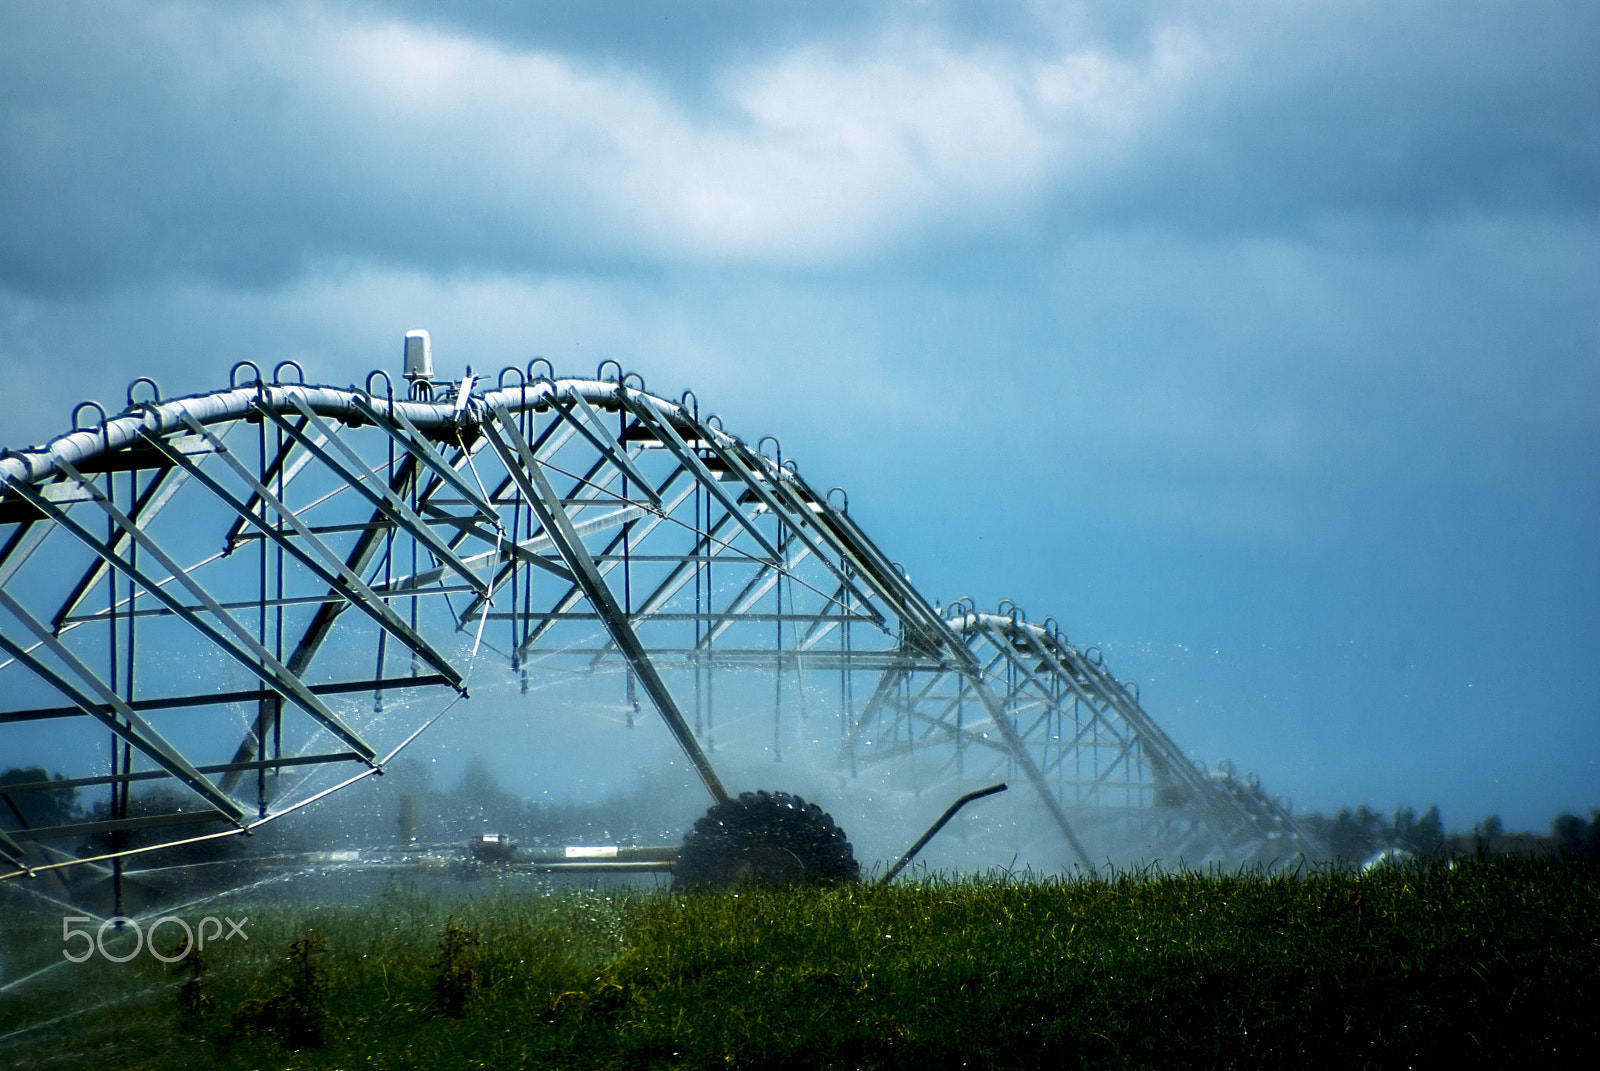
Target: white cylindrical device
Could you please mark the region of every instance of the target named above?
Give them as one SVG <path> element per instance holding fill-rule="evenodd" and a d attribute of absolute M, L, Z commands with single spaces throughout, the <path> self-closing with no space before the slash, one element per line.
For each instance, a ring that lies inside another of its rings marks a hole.
<path fill-rule="evenodd" d="M 404 343 L 404 377 L 409 381 L 431 381 L 433 374 L 433 365 L 431 351 L 431 339 L 428 331 L 419 329 L 406 332 Z"/>

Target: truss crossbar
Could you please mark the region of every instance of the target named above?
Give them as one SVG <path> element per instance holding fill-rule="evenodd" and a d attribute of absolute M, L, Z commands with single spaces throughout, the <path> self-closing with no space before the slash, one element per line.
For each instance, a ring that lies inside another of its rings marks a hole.
<path fill-rule="evenodd" d="M 445 686 L 464 696 L 474 666 L 504 656 L 520 674 L 625 672 L 643 688 L 715 799 L 728 796 L 707 752 L 719 674 L 773 674 L 772 743 L 785 739 L 786 702 L 813 719 L 819 706 L 839 720 L 839 754 L 846 767 L 914 762 L 961 779 L 997 765 L 1027 784 L 1078 864 L 1091 865 L 1081 832 L 1124 821 L 1173 831 L 1170 844 L 1232 862 L 1317 849 L 1284 807 L 1230 772 L 1197 769 L 1098 659 L 1011 611 L 986 615 L 963 603 L 943 612 L 925 598 L 830 493 L 820 495 L 793 467 L 722 431 L 717 420 L 614 379 L 535 379 L 487 392 L 470 376 L 432 401 L 386 399 L 355 389 L 264 382 L 144 405 L 30 451 L 0 454 L 0 608 L 21 630 L 0 628 L 0 696 L 22 697 L 0 712 L 0 735 L 84 719 L 148 758 L 154 769 L 90 768 L 0 791 L 11 802 L 54 789 L 122 791 L 172 778 L 204 798 L 207 814 L 240 824 L 247 773 L 262 821 L 321 797 L 270 799 L 266 773 L 294 766 L 377 765 L 357 715 L 338 714 L 322 698 Z M 229 761 L 194 758 L 182 733 L 160 731 L 180 709 L 255 703 L 260 707 Z M 238 688 L 196 657 L 197 679 L 173 686 L 150 660 L 196 644 L 248 668 L 257 686 Z M 342 746 L 294 756 L 266 745 L 299 724 L 331 734 Z M 41 866 L 29 845 L 45 831 L 0 830 L 0 856 L 24 873 Z M 130 831 L 150 822 L 113 807 L 105 821 L 70 824 L 74 830 Z M 395 656 L 411 658 L 410 677 L 384 668 Z M 364 669 L 352 673 L 347 658 L 366 648 Z"/>

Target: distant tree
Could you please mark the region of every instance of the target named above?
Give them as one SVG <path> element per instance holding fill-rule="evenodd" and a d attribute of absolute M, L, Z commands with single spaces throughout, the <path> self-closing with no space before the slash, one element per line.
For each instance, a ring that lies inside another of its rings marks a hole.
<path fill-rule="evenodd" d="M 1558 849 L 1567 854 L 1577 854 L 1582 848 L 1588 824 L 1581 817 L 1565 812 L 1558 815 L 1552 822 L 1552 834 L 1557 842 Z"/>
<path fill-rule="evenodd" d="M 1499 816 L 1495 814 L 1490 814 L 1475 828 L 1475 837 L 1478 849 L 1484 852 L 1493 852 L 1498 838 L 1503 835 L 1503 824 Z"/>
<path fill-rule="evenodd" d="M 387 765 L 382 781 L 387 792 L 426 795 L 435 791 L 433 783 L 433 771 L 431 765 L 421 759 L 405 754 Z"/>
<path fill-rule="evenodd" d="M 1369 851 L 1375 851 L 1388 846 L 1387 842 L 1392 838 L 1392 827 L 1381 813 L 1371 809 L 1363 804 L 1356 811 L 1356 819 L 1365 837 L 1367 847 Z"/>
<path fill-rule="evenodd" d="M 1410 807 L 1397 808 L 1391 818 L 1362 804 L 1354 810 L 1342 808 L 1332 818 L 1314 813 L 1302 815 L 1300 820 L 1327 848 L 1332 858 L 1346 862 L 1362 862 L 1383 849 L 1401 848 L 1420 856 L 1436 854 L 1445 848 L 1446 837 L 1438 806 L 1433 804 L 1419 819 Z"/>
<path fill-rule="evenodd" d="M 1324 838 L 1331 854 L 1335 859 L 1351 862 L 1360 862 L 1385 845 L 1386 824 L 1381 816 L 1363 804 L 1353 812 L 1347 808 L 1340 809 L 1324 831 Z"/>
<path fill-rule="evenodd" d="M 473 755 L 449 796 L 448 805 L 450 812 L 446 817 L 447 826 L 454 825 L 457 836 L 490 832 L 522 835 L 526 822 L 526 808 L 522 798 L 504 789 L 500 784 L 488 762 L 479 755 Z"/>
<path fill-rule="evenodd" d="M 1409 807 L 1396 808 L 1390 832 L 1390 840 L 1394 846 L 1409 848 L 1409 844 L 1417 824 L 1417 820 L 1413 809 Z"/>
<path fill-rule="evenodd" d="M 246 838 L 238 834 L 198 839 L 234 828 L 227 822 L 206 818 L 215 813 L 197 794 L 169 784 L 154 786 L 129 799 L 126 812 L 117 815 L 110 801 L 102 799 L 80 816 L 99 823 L 117 818 L 131 820 L 194 816 L 201 821 L 165 822 L 86 834 L 70 848 L 80 858 L 137 850 L 135 855 L 125 857 L 126 879 L 135 890 L 133 904 L 153 905 L 177 897 L 189 897 L 242 883 L 255 872 Z M 108 903 L 95 898 L 110 891 L 109 886 L 100 885 L 92 868 L 76 868 L 66 876 L 73 882 L 81 881 L 89 903 Z"/>
<path fill-rule="evenodd" d="M 494 799 L 504 793 L 492 768 L 480 754 L 474 754 L 464 769 L 452 791 L 453 795 L 463 800 L 486 801 Z"/>
<path fill-rule="evenodd" d="M 1600 859 L 1600 811 L 1591 811 L 1591 820 L 1587 821 L 1570 813 L 1561 813 L 1552 821 L 1552 833 L 1557 843 L 1557 850 L 1566 855 L 1583 856 Z"/>
<path fill-rule="evenodd" d="M 61 782 L 67 779 L 61 774 L 50 775 L 43 767 L 11 768 L 0 776 L 0 827 L 11 829 L 22 828 L 40 828 L 68 824 L 77 814 L 78 790 L 68 787 L 51 787 L 18 792 L 5 792 L 7 786 L 44 782 Z"/>
<path fill-rule="evenodd" d="M 1445 845 L 1445 831 L 1438 806 L 1434 804 L 1426 811 L 1421 819 L 1409 828 L 1406 840 L 1400 845 L 1420 856 L 1429 856 L 1441 852 Z"/>

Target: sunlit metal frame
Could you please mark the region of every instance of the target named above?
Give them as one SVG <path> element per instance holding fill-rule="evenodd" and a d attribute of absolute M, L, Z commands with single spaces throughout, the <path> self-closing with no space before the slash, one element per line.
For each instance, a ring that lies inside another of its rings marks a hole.
<path fill-rule="evenodd" d="M 365 390 L 281 382 L 287 361 L 269 383 L 246 361 L 227 390 L 169 400 L 136 401 L 136 380 L 125 412 L 34 449 L 0 455 L 0 652 L 0 674 L 26 673 L 54 688 L 67 705 L 0 711 L 0 745 L 8 724 L 52 718 L 94 718 L 119 740 L 107 774 L 5 787 L 0 799 L 20 821 L 13 797 L 49 788 L 108 787 L 112 804 L 105 820 L 0 832 L 0 880 L 86 861 L 70 847 L 88 834 L 211 822 L 204 838 L 246 832 L 275 817 L 271 778 L 290 765 L 348 764 L 354 772 L 335 789 L 380 770 L 386 758 L 324 702 L 327 695 L 437 687 L 465 696 L 469 668 L 418 620 L 419 600 L 465 596 L 464 608 L 447 602 L 457 632 L 513 629 L 506 654 L 515 673 L 554 656 L 584 656 L 590 669 L 619 665 L 641 686 L 716 801 L 728 796 L 711 760 L 714 673 L 763 664 L 776 672 L 773 749 L 780 758 L 784 674 L 837 675 L 838 759 L 848 768 L 919 762 L 964 779 L 1001 775 L 1027 782 L 1080 865 L 1093 865 L 1078 828 L 1128 821 L 1160 834 L 1173 855 L 1234 863 L 1316 853 L 1316 846 L 1283 806 L 1249 783 L 1193 766 L 1093 652 L 1074 649 L 1051 622 L 1030 625 L 1014 605 L 984 614 L 964 600 L 944 610 L 926 600 L 855 522 L 840 488 L 819 494 L 776 449 L 772 457 L 723 430 L 688 394 L 676 402 L 648 393 L 637 374 L 558 379 L 508 368 L 490 390 L 473 377 L 396 398 L 385 373 L 373 373 Z M 139 621 L 155 614 L 187 623 L 201 644 L 228 655 L 257 679 L 257 688 L 151 696 L 137 688 Z M 255 543 L 260 577 L 253 597 L 233 606 L 197 577 L 227 566 L 180 563 L 151 531 L 156 518 L 178 500 L 224 523 L 222 558 Z M 231 761 L 198 766 L 151 724 L 166 709 L 252 703 L 255 714 Z M 377 631 L 377 670 L 369 677 L 316 681 L 308 672 L 349 608 Z M 57 606 L 27 605 L 35 570 L 60 570 L 60 545 L 88 551 L 88 564 Z M 164 778 L 186 787 L 196 799 L 179 814 L 129 816 L 129 785 Z M 331 744 L 318 754 L 288 755 L 272 745 L 290 714 L 312 720 Z M 558 629 L 594 621 L 598 641 L 581 650 L 553 639 Z M 109 627 L 108 651 L 75 648 L 74 630 L 93 623 Z M 335 484 L 335 492 L 304 503 L 293 497 L 308 472 Z M 386 674 L 388 652 L 410 652 L 411 673 Z M 308 619 L 289 628 L 285 610 L 313 606 Z M 534 602 L 534 576 L 555 587 Z M 343 512 L 326 524 L 330 497 Z M 28 850 L 48 842 L 51 858 Z"/>

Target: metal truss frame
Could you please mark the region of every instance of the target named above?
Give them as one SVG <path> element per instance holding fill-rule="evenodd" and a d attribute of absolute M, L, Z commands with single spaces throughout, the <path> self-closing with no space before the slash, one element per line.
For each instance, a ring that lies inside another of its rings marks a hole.
<path fill-rule="evenodd" d="M 943 610 L 926 599 L 853 520 L 841 488 L 819 493 L 790 462 L 725 432 L 687 393 L 677 402 L 649 393 L 636 374 L 556 379 L 508 368 L 493 389 L 473 377 L 405 399 L 371 389 L 316 386 L 265 378 L 245 361 L 228 389 L 170 400 L 133 401 L 124 412 L 30 450 L 0 454 L 0 756 L 13 726 L 92 724 L 109 734 L 109 753 L 86 757 L 73 777 L 0 787 L 10 829 L 0 830 L 0 880 L 171 844 L 247 832 L 309 802 L 278 791 L 284 770 L 320 764 L 349 766 L 352 775 L 315 798 L 381 770 L 387 759 L 336 700 L 406 691 L 464 698 L 481 649 L 523 677 L 562 665 L 584 673 L 616 667 L 641 688 L 716 801 L 729 795 L 713 764 L 717 675 L 765 667 L 774 676 L 772 753 L 781 760 L 785 718 L 816 716 L 808 701 L 839 721 L 838 760 L 847 769 L 918 762 L 960 779 L 1005 776 L 1026 781 L 1077 863 L 1093 866 L 1080 831 L 1130 822 L 1189 860 L 1237 863 L 1318 852 L 1285 807 L 1248 783 L 1192 765 L 1092 649 L 1076 650 L 1051 622 L 1031 625 L 1014 605 L 983 614 L 965 600 Z M 238 744 L 208 757 L 159 726 L 185 710 L 250 712 Z M 18 802 L 34 792 L 103 788 L 109 797 L 90 819 L 32 828 Z M 166 780 L 186 796 L 170 813 L 135 813 L 130 786 Z M 253 687 L 210 670 L 186 685 L 158 660 L 193 648 L 195 666 L 242 666 Z M 175 839 L 129 847 L 132 831 L 192 827 Z M 350 669 L 360 649 L 371 649 L 370 674 Z"/>

